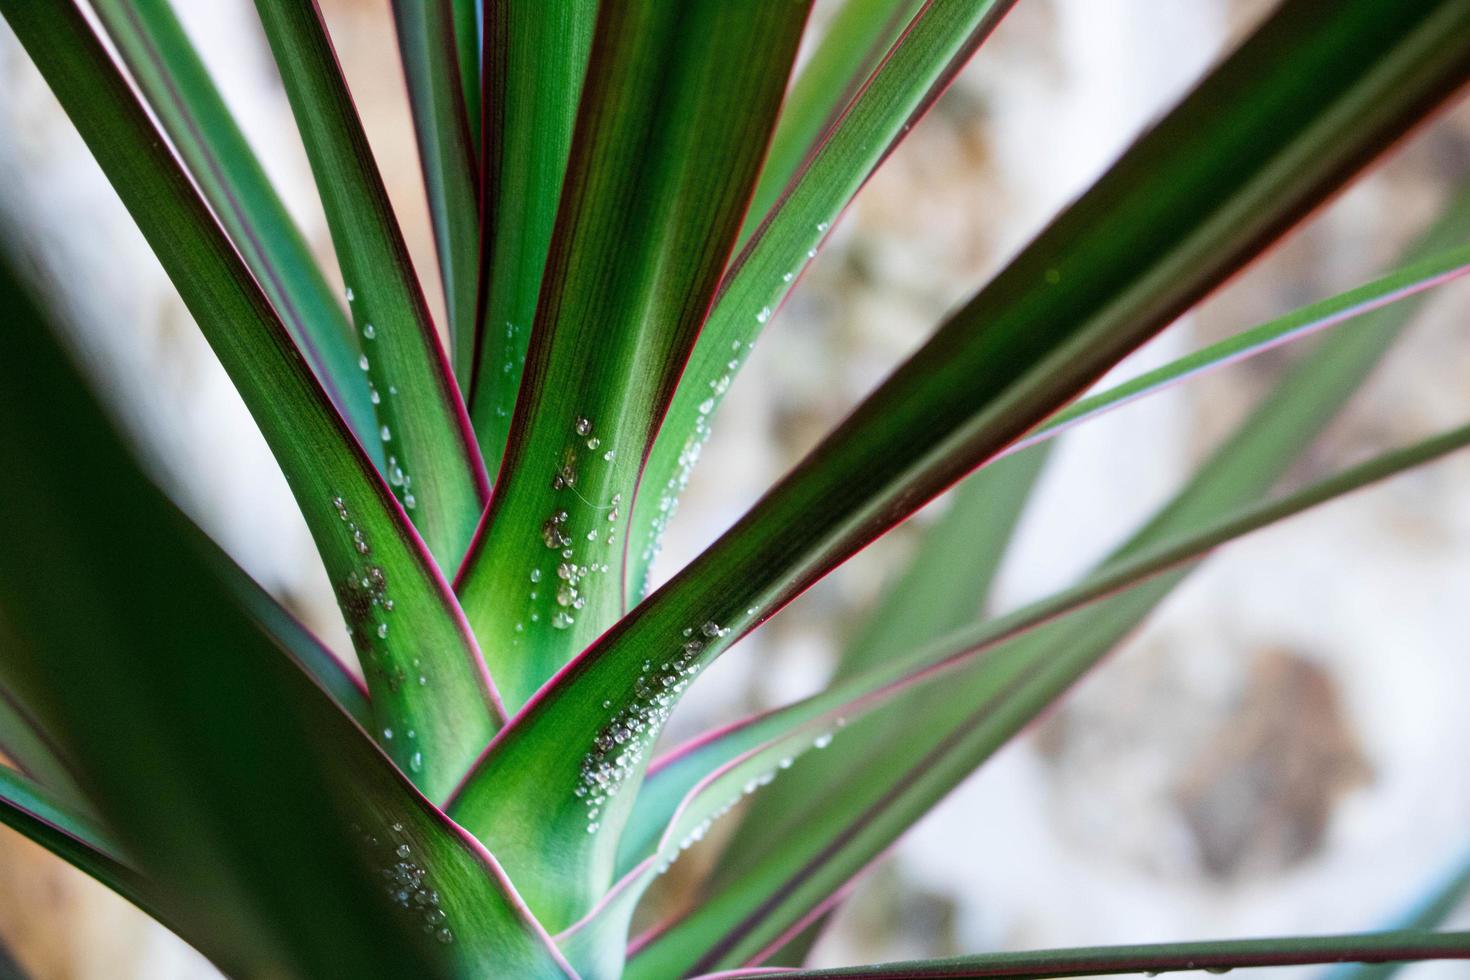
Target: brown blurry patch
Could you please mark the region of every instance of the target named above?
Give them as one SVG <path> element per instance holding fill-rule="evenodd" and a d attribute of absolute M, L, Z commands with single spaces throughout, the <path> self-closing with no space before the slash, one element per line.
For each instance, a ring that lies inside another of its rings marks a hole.
<path fill-rule="evenodd" d="M 1328 673 L 1312 660 L 1287 650 L 1272 649 L 1255 656 L 1238 709 L 1191 760 L 1173 798 L 1194 838 L 1202 867 L 1211 876 L 1222 879 L 1290 867 L 1310 856 L 1320 845 L 1334 806 L 1348 790 L 1366 781 L 1371 774 L 1356 737 L 1344 715 L 1336 686 Z"/>

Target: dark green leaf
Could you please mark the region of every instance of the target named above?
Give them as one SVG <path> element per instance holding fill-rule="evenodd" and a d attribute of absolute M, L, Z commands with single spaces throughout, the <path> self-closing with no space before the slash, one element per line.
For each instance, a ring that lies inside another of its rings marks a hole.
<path fill-rule="evenodd" d="M 797 804 L 762 826 L 760 851 L 753 851 L 746 827 L 732 844 L 731 860 L 721 862 L 699 907 L 658 935 L 649 937 L 629 966 L 629 977 L 657 977 L 667 972 L 731 966 L 755 960 L 879 856 L 886 847 L 1137 626 L 1189 571 L 1187 567 L 1165 573 L 1100 603 L 1004 643 L 952 677 L 943 694 L 901 696 L 889 709 L 849 726 L 818 767 L 796 768 L 791 776 L 809 791 Z M 1418 297 L 1375 312 L 1330 335 L 1235 432 L 1178 495 L 1097 570 L 1100 576 L 1215 522 L 1231 519 L 1244 507 L 1260 499 L 1356 389 L 1422 301 Z M 1469 193 L 1454 203 L 1408 257 L 1432 254 L 1470 236 Z M 903 725 L 901 718 L 925 717 L 924 726 Z M 977 633 L 1006 626 L 999 622 L 978 627 Z"/>
<path fill-rule="evenodd" d="M 726 271 L 713 310 L 700 335 L 648 459 L 630 525 L 627 602 L 642 598 L 665 530 L 710 431 L 710 420 L 758 335 L 815 252 L 831 224 L 908 129 L 931 106 L 954 73 L 966 62 L 1010 7 L 1010 0 L 934 0 L 925 4 L 883 62 L 802 161 L 777 202 Z M 858 4 L 869 17 L 873 3 L 863 0 Z M 814 70 L 826 71 L 821 61 Z"/>
<path fill-rule="evenodd" d="M 455 585 L 509 705 L 517 706 L 621 613 L 628 513 L 644 457 L 708 308 L 753 185 L 809 6 L 809 0 L 751 4 L 706 0 L 669 4 L 660 0 L 609 0 L 601 4 L 577 128 L 506 457 L 485 522 Z"/>
<path fill-rule="evenodd" d="M 708 550 L 602 636 L 539 693 L 497 738 L 450 805 L 459 820 L 490 845 L 534 895 L 528 875 L 577 869 L 589 894 L 604 880 L 644 767 L 645 755 L 679 693 L 705 664 L 848 556 L 1033 427 L 1266 245 L 1462 82 L 1470 66 L 1470 0 L 1387 6 L 1368 0 L 1323 5 L 1307 0 L 1289 0 L 1251 37 L 853 413 L 846 422 Z M 559 878 L 545 889 L 567 895 L 574 886 Z M 923 778 L 946 778 L 938 767 Z"/>
<path fill-rule="evenodd" d="M 955 673 L 972 669 L 1005 676 L 1006 684 L 992 684 L 992 697 L 964 704 L 971 717 L 1002 708 L 1008 686 L 1041 672 L 1041 666 L 1018 655 L 1024 648 L 994 649 L 1037 627 L 1177 567 L 1198 561 L 1214 548 L 1267 525 L 1470 445 L 1470 424 L 1359 465 L 1278 499 L 1251 504 L 1226 517 L 1165 539 L 1101 569 L 1074 586 L 991 621 L 964 627 L 927 644 L 921 636 L 887 649 L 888 659 L 807 699 L 697 740 L 656 763 L 641 791 L 623 843 L 626 877 L 615 887 L 619 899 L 577 927 L 607 944 L 623 942 L 638 895 L 742 798 L 768 785 L 812 748 L 827 748 L 836 731 L 903 697 L 903 711 L 889 711 L 881 726 L 864 726 L 855 740 L 843 734 L 844 751 L 834 771 L 852 780 L 908 738 L 915 718 L 941 718 L 954 703 Z M 773 853 L 771 830 L 797 811 L 812 821 L 813 829 L 838 841 L 848 826 L 841 813 L 809 805 L 831 782 L 812 791 L 810 766 L 799 770 L 809 781 L 787 780 L 784 805 L 767 805 L 750 814 L 721 859 L 726 868 L 748 868 Z M 990 653 L 987 664 L 976 664 L 977 656 Z"/>
<path fill-rule="evenodd" d="M 236 592 L 216 581 L 216 557 L 199 547 L 196 531 L 139 472 L 5 264 L 0 264 L 0 303 L 9 315 L 0 339 L 0 452 L 28 463 L 9 480 L 0 507 L 8 547 L 0 550 L 0 584 L 6 628 L 18 639 L 0 660 L 0 678 L 17 693 L 75 764 L 81 784 L 148 882 L 148 897 L 183 936 L 236 976 L 391 977 L 563 976 L 558 958 L 488 855 L 445 819 L 238 604 Z"/>
<path fill-rule="evenodd" d="M 258 1 L 256 5 L 300 129 L 332 235 L 354 322 L 363 339 L 362 364 L 376 398 L 388 482 L 443 569 L 456 568 L 479 520 L 489 486 L 457 387 L 434 328 L 384 187 L 316 4 Z"/>
<path fill-rule="evenodd" d="M 494 695 L 474 641 L 447 584 L 383 480 L 346 428 L 231 243 L 226 239 L 71 0 L 0 0 L 0 8 L 106 173 L 248 405 L 291 486 L 336 591 L 374 696 L 375 729 L 394 758 L 432 797 L 446 794 L 499 725 Z M 401 735 L 413 728 L 416 739 L 386 738 L 386 730 Z"/>

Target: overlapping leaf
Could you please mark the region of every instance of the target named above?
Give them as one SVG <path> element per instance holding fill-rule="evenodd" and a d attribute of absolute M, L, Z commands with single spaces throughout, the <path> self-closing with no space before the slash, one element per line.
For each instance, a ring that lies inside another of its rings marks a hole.
<path fill-rule="evenodd" d="M 738 4 L 709 0 L 670 4 L 656 0 L 614 0 L 600 4 L 581 108 L 510 438 L 493 500 L 456 586 L 509 705 L 518 705 L 620 614 L 628 515 L 642 462 L 709 305 L 752 189 L 810 2 Z"/>
<path fill-rule="evenodd" d="M 384 460 L 375 438 L 378 426 L 365 379 L 357 364 L 361 354 L 355 337 L 304 238 L 287 211 L 177 19 L 168 0 L 97 0 L 92 6 L 125 60 L 133 77 L 231 239 L 336 406 L 379 465 Z"/>
<path fill-rule="evenodd" d="M 247 404 L 287 478 L 334 585 L 374 696 L 375 730 L 395 759 L 432 796 L 445 794 L 498 726 L 492 690 L 474 641 L 444 579 L 392 495 L 301 358 L 275 312 L 169 152 L 71 0 L 0 0 L 0 10 L 33 58 L 116 189 Z"/>
<path fill-rule="evenodd" d="M 795 929 L 956 784 L 1134 629 L 1190 570 L 1187 564 L 1003 645 L 950 678 L 944 693 L 903 695 L 886 711 L 850 726 L 817 766 L 792 773 L 807 792 L 785 796 L 795 804 L 759 825 L 741 825 L 697 910 L 641 942 L 642 952 L 630 962 L 629 976 L 658 976 L 662 970 L 706 970 L 753 961 Z M 1144 561 L 1173 538 L 1194 534 L 1258 500 L 1358 386 L 1421 301 L 1411 299 L 1375 313 L 1328 336 L 1308 360 L 1290 375 L 1198 472 L 1191 483 L 1077 589 L 1088 591 L 1134 560 Z M 1470 197 L 1464 195 L 1414 249 L 1413 255 L 1431 254 L 1470 235 Z M 974 628 L 977 634 L 1004 638 L 1008 617 Z M 927 719 L 923 727 L 904 724 L 913 716 Z"/>
<path fill-rule="evenodd" d="M 361 367 L 368 377 L 378 416 L 388 483 L 444 570 L 454 569 L 463 555 L 488 495 L 488 485 L 458 389 L 437 336 L 384 187 L 316 5 L 259 0 L 256 5 L 300 130 L 332 235 L 354 323 L 362 339 Z M 462 291 L 456 278 L 454 302 L 459 303 Z"/>
<path fill-rule="evenodd" d="M 479 261 L 480 216 L 478 194 L 478 124 L 472 132 L 466 101 L 471 82 L 461 72 L 473 71 L 473 90 L 478 97 L 478 44 L 472 33 L 468 63 L 461 65 L 458 32 L 465 7 L 473 25 L 473 5 L 453 0 L 394 0 L 393 11 L 401 58 L 404 64 L 419 153 L 434 232 L 447 312 L 451 364 L 461 387 L 468 389 L 474 352 Z"/>
<path fill-rule="evenodd" d="M 6 628 L 18 638 L 0 661 L 0 674 L 64 748 L 90 798 L 149 881 L 148 892 L 182 934 L 236 975 L 481 976 L 494 969 L 527 976 L 562 976 L 564 967 L 487 854 L 445 820 L 241 607 L 194 544 L 194 530 L 137 471 L 7 268 L 0 270 L 0 300 L 10 315 L 0 351 L 0 448 L 29 464 L 11 480 L 0 507 L 9 542 L 0 554 Z"/>
<path fill-rule="evenodd" d="M 840 109 L 815 146 L 802 149 L 798 168 L 791 158 L 816 122 L 805 117 L 819 113 L 820 96 L 799 82 L 792 108 L 800 118 L 787 124 L 785 148 L 775 143 L 754 209 L 765 217 L 726 271 L 720 291 L 648 458 L 630 525 L 626 601 L 633 602 L 646 592 L 649 570 L 710 429 L 710 421 L 758 335 L 816 251 L 832 222 L 911 126 L 931 106 L 952 76 L 964 65 L 1009 8 L 1011 0 L 928 0 L 863 85 Z M 870 0 L 863 0 L 834 27 L 844 50 L 832 51 L 825 45 L 808 71 L 825 74 L 852 68 L 848 46 L 874 42 L 891 31 L 867 22 L 881 13 Z M 915 4 L 888 1 L 886 7 L 906 8 Z M 780 196 L 766 209 L 774 185 Z"/>
<path fill-rule="evenodd" d="M 450 804 L 458 819 L 493 847 L 531 895 L 579 896 L 562 907 L 575 911 L 606 883 L 649 747 L 678 694 L 707 662 L 835 565 L 1036 425 L 1296 220 L 1463 80 L 1470 64 L 1470 2 L 1447 2 L 1388 8 L 1367 0 L 1326 6 L 1295 0 L 1281 9 L 892 376 L 846 422 L 704 554 L 612 628 L 541 691 L 499 736 Z M 915 778 L 943 780 L 938 767 Z"/>
<path fill-rule="evenodd" d="M 509 434 L 566 168 L 598 6 L 596 0 L 489 0 L 484 7 L 484 48 L 487 54 L 484 84 L 484 188 L 486 243 L 481 257 L 482 309 L 473 383 L 470 388 L 470 412 L 487 467 L 498 472 Z"/>

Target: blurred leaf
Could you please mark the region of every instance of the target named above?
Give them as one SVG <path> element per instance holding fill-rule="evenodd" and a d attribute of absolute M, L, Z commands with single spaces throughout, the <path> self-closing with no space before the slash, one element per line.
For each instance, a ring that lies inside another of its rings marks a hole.
<path fill-rule="evenodd" d="M 509 705 L 518 706 L 621 612 L 627 516 L 643 460 L 711 300 L 753 185 L 811 0 L 750 4 L 707 0 L 607 0 L 600 7 L 581 108 L 511 435 L 493 501 L 455 585 Z M 542 892 L 526 884 L 539 911 Z"/>
<path fill-rule="evenodd" d="M 494 849 L 541 911 L 544 893 L 580 896 L 565 908 L 584 912 L 609 880 L 617 846 L 652 743 L 678 696 L 704 665 L 843 560 L 1039 423 L 1273 239 L 1463 81 L 1470 63 L 1470 0 L 1389 7 L 1367 0 L 1325 6 L 1306 0 L 1291 0 L 951 320 L 723 537 L 568 665 L 500 733 L 450 803 L 454 817 Z M 553 913 L 550 928 L 563 928 L 567 919 Z"/>
<path fill-rule="evenodd" d="M 1228 516 L 1173 535 L 1096 572 L 1074 586 L 991 621 L 970 625 L 933 640 L 919 636 L 886 649 L 887 658 L 809 698 L 697 739 L 653 764 L 630 818 L 620 857 L 627 876 L 613 888 L 619 898 L 577 927 L 604 945 L 624 943 L 637 896 L 688 848 L 702 839 L 716 820 L 790 768 L 812 748 L 826 749 L 836 732 L 903 697 L 903 711 L 888 711 L 882 725 L 865 725 L 854 739 L 845 734 L 834 771 L 850 779 L 912 738 L 913 718 L 942 718 L 954 701 L 955 674 L 972 669 L 990 674 L 989 696 L 966 699 L 965 710 L 973 717 L 1004 709 L 1008 689 L 1040 672 L 1042 666 L 1019 655 L 1023 648 L 995 649 L 1014 637 L 1181 565 L 1197 561 L 1222 544 L 1337 497 L 1470 446 L 1470 424 L 1370 460 L 1288 495 L 1244 506 Z M 724 868 L 749 868 L 773 853 L 771 830 L 799 810 L 813 825 L 812 831 L 835 843 L 857 825 L 838 811 L 809 805 L 826 788 L 798 780 L 781 781 L 789 790 L 780 804 L 759 801 L 721 857 Z M 987 664 L 975 662 L 989 652 Z"/>
<path fill-rule="evenodd" d="M 463 0 L 393 0 L 393 15 L 409 93 L 419 154 L 433 226 L 447 310 L 451 363 L 460 385 L 467 391 L 474 354 L 480 230 L 477 172 L 477 135 L 471 131 L 465 97 L 468 80 L 463 77 L 456 32 Z"/>
<path fill-rule="evenodd" d="M 309 676 L 362 728 L 371 732 L 373 725 L 372 706 L 361 682 L 311 633 L 209 539 L 199 532 L 199 549 L 212 559 L 216 576 L 235 596 L 239 604 L 303 671 Z"/>
<path fill-rule="evenodd" d="M 1470 891 L 1470 854 L 1459 857 L 1447 874 L 1442 874 L 1410 905 L 1384 927 L 1388 930 L 1431 930 L 1440 926 L 1462 905 Z M 1396 962 L 1371 964 L 1340 964 L 1323 972 L 1322 980 L 1386 980 L 1398 973 L 1403 964 Z"/>
<path fill-rule="evenodd" d="M 820 144 L 802 156 L 801 164 L 762 223 L 731 263 L 648 458 L 631 522 L 626 601 L 632 603 L 647 593 L 649 571 L 666 529 L 710 431 L 710 419 L 761 331 L 825 236 L 833 221 L 912 125 L 928 110 L 953 75 L 964 65 L 1009 8 L 1011 0 L 936 0 L 926 3 L 883 62 L 824 134 Z M 863 17 L 870 17 L 871 0 L 862 0 Z"/>
<path fill-rule="evenodd" d="M 742 826 L 696 909 L 636 943 L 641 952 L 629 962 L 629 978 L 663 976 L 667 971 L 706 970 L 752 962 L 822 908 L 830 896 L 880 856 L 884 849 L 1141 623 L 1193 567 L 1187 564 L 1002 644 L 949 678 L 944 694 L 903 696 L 880 713 L 850 725 L 817 767 L 797 765 L 790 778 L 808 791 L 790 808 L 762 824 L 760 850 L 753 850 L 749 827 Z M 1353 393 L 1423 301 L 1422 295 L 1368 315 L 1326 337 L 1212 455 L 1188 484 L 1073 592 L 1092 592 L 1132 560 L 1144 561 L 1179 537 L 1196 534 L 1259 500 Z M 1470 195 L 1464 193 L 1406 256 L 1417 258 L 1470 238 Z M 1004 640 L 1021 612 L 975 627 L 975 636 Z M 921 716 L 923 726 L 903 723 Z"/>
<path fill-rule="evenodd" d="M 486 246 L 481 257 L 483 307 L 474 377 L 470 390 L 470 412 L 486 464 L 492 473 L 499 471 L 508 438 L 567 164 L 598 7 L 597 0 L 485 0 L 483 49 L 487 52 L 484 88 L 484 186 Z"/>
<path fill-rule="evenodd" d="M 376 439 L 378 423 L 358 361 L 361 351 L 336 297 L 330 290 L 303 235 L 290 216 L 175 15 L 168 0 L 98 0 L 92 6 L 123 57 L 132 76 L 218 218 L 335 405 L 379 466 L 384 458 Z"/>
<path fill-rule="evenodd" d="M 80 810 L 87 807 L 85 799 L 77 788 L 69 770 L 53 745 L 25 710 L 4 688 L 0 686 L 0 758 L 0 766 L 8 761 L 25 775 L 54 794 L 68 806 Z M 0 618 L 0 657 L 16 641 L 4 628 L 3 618 Z"/>
<path fill-rule="evenodd" d="M 48 850 L 69 864 L 110 888 L 155 918 L 167 922 L 167 915 L 149 898 L 147 882 L 126 862 L 119 847 L 92 820 L 77 813 L 34 780 L 0 765 L 0 822 Z"/>
<path fill-rule="evenodd" d="M 79 781 L 150 883 L 148 891 L 182 935 L 233 974 L 255 976 L 451 977 L 503 971 L 516 976 L 563 976 L 556 954 L 489 857 L 431 806 L 237 603 L 236 594 L 216 581 L 214 556 L 197 550 L 193 528 L 138 471 L 7 267 L 0 265 L 0 305 L 10 314 L 0 340 L 0 452 L 28 463 L 11 476 L 0 506 L 8 546 L 0 551 L 0 584 L 6 626 L 20 641 L 6 647 L 0 674 L 77 765 Z"/>
<path fill-rule="evenodd" d="M 1373 962 L 1460 959 L 1470 958 L 1470 932 L 1444 933 L 1408 930 L 1397 932 L 1243 940 L 1231 940 L 996 953 L 975 956 L 827 970 L 744 969 L 704 975 L 700 980 L 737 980 L 741 978 L 833 980 L 924 980 L 929 977 L 956 980 L 1003 977 L 1013 980 L 1038 980 L 1042 978 L 1136 973 L 1151 974 L 1194 969 L 1216 974 L 1243 967 L 1268 967 L 1348 961 Z"/>
<path fill-rule="evenodd" d="M 247 404 L 289 482 L 337 594 L 373 694 L 374 728 L 399 764 L 434 798 L 446 794 L 498 727 L 493 688 L 453 594 L 387 486 L 348 431 L 230 242 L 224 236 L 71 0 L 0 0 L 0 8 L 112 183 Z M 387 738 L 386 730 L 405 735 L 412 728 L 416 739 Z"/>
<path fill-rule="evenodd" d="M 316 4 L 257 1 L 256 5 L 301 133 L 330 228 L 354 321 L 363 339 L 362 365 L 375 395 L 388 482 L 443 569 L 456 568 L 473 533 L 488 494 L 488 483 L 457 387 L 436 333 L 379 173 Z"/>

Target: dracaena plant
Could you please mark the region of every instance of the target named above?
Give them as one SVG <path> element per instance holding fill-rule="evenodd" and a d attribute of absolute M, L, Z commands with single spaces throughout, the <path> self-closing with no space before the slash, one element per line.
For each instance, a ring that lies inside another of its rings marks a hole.
<path fill-rule="evenodd" d="M 648 571 L 731 379 L 844 208 L 1006 14 L 1009 0 L 848 0 L 793 80 L 811 0 L 395 0 L 394 13 L 437 246 L 448 322 L 434 324 L 320 14 L 311 0 L 258 0 L 257 8 L 312 168 L 346 293 L 331 290 L 165 0 L 0 0 L 5 17 L 96 157 L 248 405 L 296 496 L 349 628 L 364 684 L 184 518 L 142 473 L 71 367 L 13 257 L 0 268 L 0 454 L 6 461 L 0 579 L 0 818 L 132 900 L 233 976 L 674 978 L 798 964 L 821 917 L 884 849 L 1137 625 L 1210 550 L 1244 533 L 1466 445 L 1470 427 L 1438 434 L 1285 494 L 1271 488 L 1365 376 L 1430 288 L 1470 270 L 1470 198 L 1452 201 L 1394 271 L 1103 392 L 1081 397 L 1102 374 L 1232 275 L 1450 97 L 1470 75 L 1470 0 L 1286 0 L 707 550 L 651 592 Z M 995 619 L 979 615 L 988 585 L 1053 435 L 1179 379 L 1352 319 L 1321 338 L 1164 509 L 1071 587 Z M 656 753 L 661 726 L 699 672 L 821 577 L 963 477 L 947 510 L 819 694 Z M 1428 931 L 1421 917 L 1384 933 L 1007 954 L 852 969 L 854 977 L 1022 976 L 1470 956 L 1470 935 Z M 710 875 L 672 918 L 634 935 L 632 919 L 650 883 L 748 795 Z"/>

